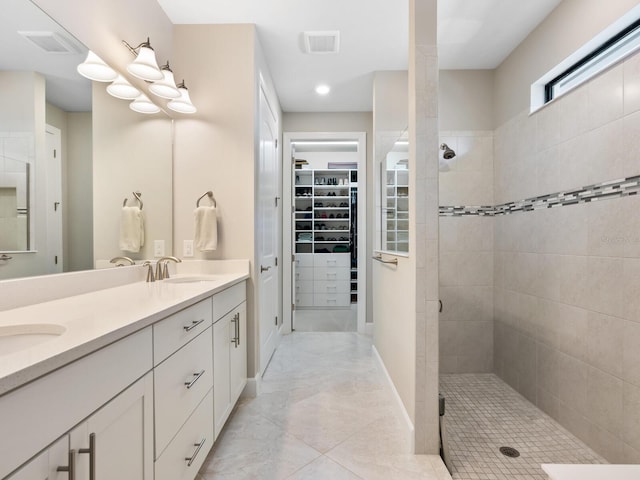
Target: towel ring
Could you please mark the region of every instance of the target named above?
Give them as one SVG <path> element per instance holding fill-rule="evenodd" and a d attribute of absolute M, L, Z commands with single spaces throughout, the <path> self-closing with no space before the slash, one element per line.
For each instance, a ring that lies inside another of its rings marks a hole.
<path fill-rule="evenodd" d="M 217 208 L 217 204 L 212 191 L 208 191 L 200 197 L 198 199 L 196 203 L 196 207 L 199 207 L 199 204 L 202 199 L 206 196 L 213 202 L 213 206 Z"/>
<path fill-rule="evenodd" d="M 139 203 L 140 209 L 141 211 L 143 208 L 143 203 L 141 199 L 141 195 L 143 195 L 139 192 L 135 192 L 134 190 L 133 195 Z M 126 197 L 123 202 L 123 206 L 124 208 L 127 204 L 128 199 Z"/>

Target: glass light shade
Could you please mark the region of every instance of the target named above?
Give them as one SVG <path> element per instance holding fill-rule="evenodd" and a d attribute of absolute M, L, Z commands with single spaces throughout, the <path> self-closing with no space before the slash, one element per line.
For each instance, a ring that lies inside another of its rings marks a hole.
<path fill-rule="evenodd" d="M 138 89 L 130 84 L 125 78 L 119 75 L 106 89 L 109 94 L 119 99 L 132 100 L 136 99 L 141 93 Z"/>
<path fill-rule="evenodd" d="M 90 50 L 85 61 L 77 66 L 77 71 L 83 76 L 91 80 L 102 82 L 111 82 L 119 75 L 99 57 Z"/>
<path fill-rule="evenodd" d="M 163 79 L 153 83 L 149 88 L 152 93 L 160 97 L 168 99 L 173 99 L 180 98 L 181 94 L 177 87 L 175 82 L 173 73 L 167 69 L 162 70 L 163 75 Z"/>
<path fill-rule="evenodd" d="M 140 94 L 135 100 L 130 103 L 129 107 L 134 111 L 145 114 L 152 114 L 157 113 L 161 111 L 159 107 L 150 101 L 148 97 L 144 94 Z"/>
<path fill-rule="evenodd" d="M 183 113 L 188 114 L 195 113 L 197 110 L 195 106 L 192 103 L 187 89 L 183 87 L 178 88 L 181 94 L 180 98 L 172 100 L 166 104 L 168 108 L 179 113 Z"/>
<path fill-rule="evenodd" d="M 156 59 L 154 50 L 151 47 L 140 47 L 138 55 L 134 61 L 127 66 L 127 71 L 138 78 L 148 81 L 157 81 L 163 79 L 163 75 L 158 66 Z"/>

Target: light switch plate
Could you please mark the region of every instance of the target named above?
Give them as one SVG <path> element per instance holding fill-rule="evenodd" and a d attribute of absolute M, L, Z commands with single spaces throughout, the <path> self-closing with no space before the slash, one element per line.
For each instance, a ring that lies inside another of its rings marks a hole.
<path fill-rule="evenodd" d="M 183 257 L 193 257 L 194 255 L 193 244 L 193 240 L 184 240 L 183 243 Z"/>
<path fill-rule="evenodd" d="M 165 244 L 164 240 L 154 240 L 154 257 L 161 257 L 165 255 Z"/>

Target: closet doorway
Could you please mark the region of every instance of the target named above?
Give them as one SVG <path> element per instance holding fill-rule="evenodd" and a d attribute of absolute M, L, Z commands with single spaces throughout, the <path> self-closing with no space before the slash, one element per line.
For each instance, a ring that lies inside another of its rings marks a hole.
<path fill-rule="evenodd" d="M 285 310 L 283 332 L 298 331 L 351 331 L 365 333 L 366 302 L 366 133 L 360 132 L 311 133 L 283 133 L 283 159 L 290 159 L 289 168 L 284 167 L 283 194 L 284 212 L 292 212 L 283 218 L 284 258 L 290 258 L 291 262 L 284 262 L 284 303 L 292 307 Z"/>

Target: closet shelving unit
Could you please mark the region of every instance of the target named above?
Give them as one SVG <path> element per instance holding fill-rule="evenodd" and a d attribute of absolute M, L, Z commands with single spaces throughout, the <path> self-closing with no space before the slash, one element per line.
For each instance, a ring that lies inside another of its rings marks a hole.
<path fill-rule="evenodd" d="M 386 218 L 385 233 L 387 249 L 393 251 L 408 252 L 409 218 L 409 199 L 408 170 L 398 169 L 393 170 L 387 170 L 386 175 L 387 179 L 386 184 Z"/>
<path fill-rule="evenodd" d="M 357 224 L 356 220 L 357 194 L 357 170 L 337 169 L 296 169 L 295 174 L 294 202 L 295 251 L 299 267 L 297 294 L 297 305 L 302 307 L 327 306 L 343 307 L 357 302 L 357 257 L 354 253 L 357 242 Z M 329 269 L 328 278 L 320 277 L 318 273 L 306 272 L 309 267 L 320 269 Z M 328 290 L 319 293 L 316 287 L 312 296 L 308 284 L 310 280 Z M 333 293 L 338 300 L 332 303 L 326 292 Z M 331 284 L 334 277 L 337 283 Z"/>

